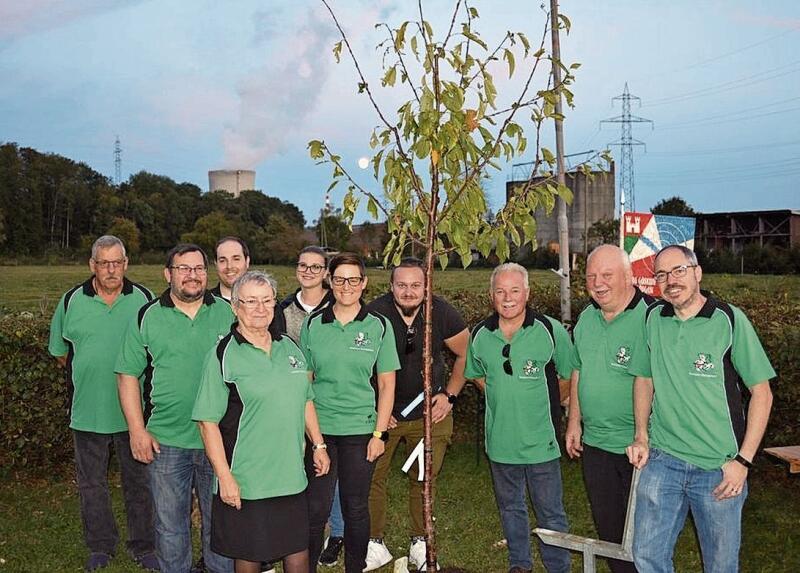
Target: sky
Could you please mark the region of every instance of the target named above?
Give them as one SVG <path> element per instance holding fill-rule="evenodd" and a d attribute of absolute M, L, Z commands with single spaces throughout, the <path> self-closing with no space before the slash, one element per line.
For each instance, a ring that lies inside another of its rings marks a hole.
<path fill-rule="evenodd" d="M 357 74 L 347 57 L 337 65 L 330 50 L 340 37 L 322 1 L 102 0 L 3 0 L 0 11 L 0 140 L 64 155 L 114 177 L 114 138 L 121 140 L 123 180 L 142 169 L 207 188 L 210 168 L 256 169 L 258 189 L 299 205 L 309 223 L 317 218 L 330 180 L 330 168 L 313 163 L 306 148 L 309 139 L 324 139 L 366 188 L 380 192 L 379 184 L 356 166 L 359 158 L 370 155 L 369 136 L 379 120 L 365 97 L 357 93 Z M 571 32 L 561 36 L 562 61 L 580 63 L 574 86 L 575 108 L 565 111 L 565 153 L 603 149 L 620 138 L 620 125 L 599 122 L 622 114 L 618 97 L 626 84 L 636 97 L 631 113 L 654 122 L 633 125 L 633 137 L 644 143 L 633 151 L 636 210 L 647 210 L 664 198 L 678 194 L 702 212 L 800 208 L 800 5 L 794 0 L 759 2 L 716 0 L 564 0 L 559 8 L 572 22 Z M 380 87 L 381 53 L 374 47 L 385 38 L 374 24 L 385 21 L 394 27 L 416 16 L 416 2 L 395 0 L 329 0 L 382 107 L 391 114 L 410 94 Z M 546 17 L 537 1 L 474 0 L 480 16 L 474 26 L 492 46 L 510 29 L 539 39 Z M 427 18 L 439 34 L 445 32 L 455 2 L 436 0 L 423 3 Z M 502 204 L 506 180 L 520 171 L 504 163 L 487 184 L 490 203 L 497 210 Z M 504 63 L 493 69 L 501 101 L 510 101 L 518 94 L 520 80 L 508 80 Z M 542 130 L 542 144 L 554 150 L 552 125 Z M 612 147 L 619 179 L 619 147 Z M 537 88 L 544 87 L 545 75 L 536 75 Z M 334 192 L 333 204 L 341 204 L 341 195 Z M 514 161 L 532 161 L 531 153 Z"/>

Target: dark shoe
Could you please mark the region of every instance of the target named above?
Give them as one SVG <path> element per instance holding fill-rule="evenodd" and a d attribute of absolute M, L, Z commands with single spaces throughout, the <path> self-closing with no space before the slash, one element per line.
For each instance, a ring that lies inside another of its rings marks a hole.
<path fill-rule="evenodd" d="M 325 546 L 319 557 L 319 564 L 326 566 L 333 566 L 337 564 L 341 550 L 343 546 L 343 537 L 329 537 L 326 541 Z"/>
<path fill-rule="evenodd" d="M 190 571 L 190 573 L 206 573 L 206 571 L 204 561 L 202 555 L 198 560 L 192 567 Z"/>
<path fill-rule="evenodd" d="M 112 556 L 106 553 L 92 552 L 86 562 L 84 569 L 88 572 L 97 570 L 108 567 L 112 561 Z"/>
<path fill-rule="evenodd" d="M 160 565 L 158 559 L 154 553 L 147 553 L 137 556 L 133 557 L 134 562 L 141 568 L 147 571 L 160 571 Z"/>
<path fill-rule="evenodd" d="M 262 562 L 261 565 L 261 573 L 276 573 L 275 563 L 271 562 Z"/>
<path fill-rule="evenodd" d="M 518 566 L 513 566 L 509 571 L 509 573 L 532 573 L 532 570 L 528 569 L 523 569 L 522 567 Z"/>

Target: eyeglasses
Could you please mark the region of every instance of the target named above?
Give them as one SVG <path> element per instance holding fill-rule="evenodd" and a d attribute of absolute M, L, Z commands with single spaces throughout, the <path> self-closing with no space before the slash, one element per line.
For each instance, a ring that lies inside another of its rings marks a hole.
<path fill-rule="evenodd" d="M 412 326 L 407 329 L 406 337 L 405 354 L 407 355 L 413 353 L 415 349 L 415 343 L 416 329 Z"/>
<path fill-rule="evenodd" d="M 425 284 L 418 282 L 409 284 L 405 283 L 392 283 L 392 286 L 398 290 L 419 290 L 423 288 Z"/>
<path fill-rule="evenodd" d="M 685 276 L 690 268 L 694 268 L 698 265 L 687 265 L 679 265 L 668 271 L 659 271 L 654 274 L 655 281 L 658 283 L 663 283 L 667 281 L 669 275 L 671 275 L 675 278 L 681 278 Z"/>
<path fill-rule="evenodd" d="M 263 298 L 259 299 L 255 298 L 248 299 L 241 299 L 237 302 L 248 310 L 254 310 L 262 305 L 266 308 L 270 308 L 275 306 L 276 302 L 276 298 Z"/>
<path fill-rule="evenodd" d="M 100 268 L 105 269 L 116 267 L 120 267 L 124 265 L 127 259 L 113 260 L 97 260 L 93 259 L 94 265 Z"/>
<path fill-rule="evenodd" d="M 507 343 L 502 349 L 502 355 L 505 360 L 503 364 L 503 368 L 506 374 L 510 376 L 513 375 L 513 371 L 512 366 L 510 359 L 510 355 L 511 345 Z"/>
<path fill-rule="evenodd" d="M 331 276 L 331 283 L 335 286 L 343 287 L 346 282 L 348 284 L 352 287 L 356 287 L 362 283 L 365 277 L 361 276 L 353 277 Z"/>
<path fill-rule="evenodd" d="M 324 271 L 326 267 L 324 265 L 316 264 L 309 265 L 303 262 L 297 262 L 296 269 L 301 272 L 309 272 L 315 275 L 320 273 Z"/>
<path fill-rule="evenodd" d="M 170 268 L 178 272 L 178 274 L 185 275 L 189 275 L 193 270 L 195 274 L 199 276 L 205 275 L 207 272 L 207 267 L 200 265 L 194 267 L 187 265 L 179 265 L 175 266 L 171 266 Z"/>

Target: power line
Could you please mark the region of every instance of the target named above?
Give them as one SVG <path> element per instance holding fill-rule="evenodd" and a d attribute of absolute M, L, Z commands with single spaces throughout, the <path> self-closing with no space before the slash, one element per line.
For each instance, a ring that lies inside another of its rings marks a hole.
<path fill-rule="evenodd" d="M 715 121 L 696 120 L 695 122 L 686 122 L 679 124 L 666 125 L 663 129 L 667 130 L 678 129 L 683 129 L 693 127 L 704 127 L 734 122 L 746 121 L 769 116 L 777 115 L 800 110 L 800 106 L 791 108 L 783 110 L 779 110 L 757 114 L 750 115 L 742 117 Z"/>
<path fill-rule="evenodd" d="M 800 100 L 800 96 L 790 98 L 774 102 L 761 104 L 757 106 L 740 110 L 728 112 L 721 114 L 710 116 L 706 116 L 701 120 L 692 120 L 674 123 L 669 123 L 664 125 L 660 125 L 661 128 L 678 126 L 686 124 L 694 124 L 699 121 L 704 121 L 729 117 L 739 115 L 753 111 L 757 111 L 795 101 Z"/>
<path fill-rule="evenodd" d="M 721 167 L 717 170 L 726 174 L 733 174 L 742 172 L 747 173 L 761 169 L 773 169 L 781 167 L 788 167 L 794 164 L 800 163 L 800 157 L 793 157 L 780 160 L 729 167 L 725 168 Z M 713 171 L 707 166 L 702 168 L 692 169 L 673 168 L 669 173 L 647 173 L 646 171 L 641 174 L 641 179 L 666 178 L 674 178 L 695 173 L 707 174 Z"/>
<path fill-rule="evenodd" d="M 662 181 L 648 182 L 647 187 L 653 187 L 670 186 L 674 187 L 677 185 L 694 185 L 715 183 L 734 182 L 758 180 L 786 177 L 795 177 L 800 174 L 800 168 L 780 172 L 766 173 L 756 173 L 749 175 L 730 177 L 706 178 L 695 177 L 684 180 L 674 179 Z"/>
<path fill-rule="evenodd" d="M 737 153 L 797 145 L 800 144 L 800 139 L 795 141 L 772 143 L 768 143 L 744 146 L 723 148 L 694 150 L 672 151 L 652 151 L 648 152 L 648 156 L 685 156 L 712 155 L 730 153 Z"/>

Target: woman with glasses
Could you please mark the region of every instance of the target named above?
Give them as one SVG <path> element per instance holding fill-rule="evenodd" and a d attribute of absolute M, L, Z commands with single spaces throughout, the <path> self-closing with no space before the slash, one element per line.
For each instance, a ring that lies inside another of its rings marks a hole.
<path fill-rule="evenodd" d="M 276 285 L 271 276 L 259 271 L 248 271 L 233 284 L 231 305 L 238 320 L 207 356 L 192 416 L 199 424 L 206 452 L 217 478 L 217 486 L 212 505 L 211 545 L 214 551 L 234 559 L 236 573 L 259 573 L 262 563 L 282 560 L 285 573 L 307 573 L 309 566 L 308 541 L 308 508 L 305 492 L 308 482 L 304 459 L 304 431 L 308 438 L 309 476 L 322 476 L 328 472 L 330 464 L 314 405 L 308 366 L 301 350 L 289 336 L 272 336 L 268 329 L 274 314 Z"/>
<path fill-rule="evenodd" d="M 303 320 L 314 311 L 324 308 L 333 302 L 333 296 L 326 281 L 327 277 L 327 259 L 326 252 L 319 246 L 307 246 L 300 251 L 296 268 L 296 277 L 299 287 L 294 293 L 288 296 L 281 302 L 279 307 L 286 322 L 286 331 L 295 341 L 299 340 L 300 331 Z"/>
<path fill-rule="evenodd" d="M 353 253 L 341 253 L 330 260 L 329 273 L 335 303 L 311 314 L 303 323 L 300 340 L 314 378 L 314 401 L 331 462 L 331 470 L 327 475 L 313 476 L 312 454 L 307 448 L 306 463 L 309 480 L 308 495 L 310 528 L 309 559 L 314 565 L 321 551 L 325 523 L 330 512 L 335 483 L 338 477 L 341 504 L 345 523 L 344 537 L 346 573 L 360 573 L 364 570 L 369 534 L 368 498 L 375 460 L 383 453 L 394 397 L 395 372 L 399 366 L 393 331 L 387 320 L 379 314 L 367 311 L 361 297 L 367 285 L 364 262 Z M 377 373 L 377 394 L 371 383 L 373 372 Z"/>

